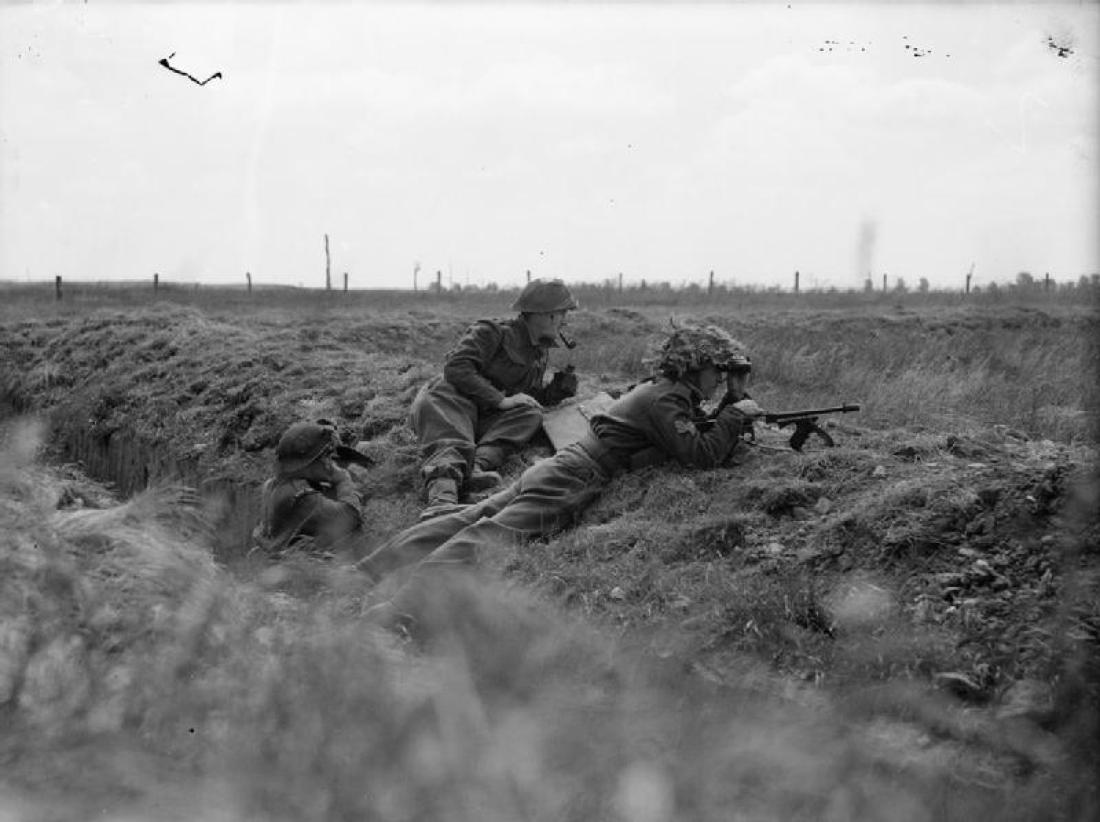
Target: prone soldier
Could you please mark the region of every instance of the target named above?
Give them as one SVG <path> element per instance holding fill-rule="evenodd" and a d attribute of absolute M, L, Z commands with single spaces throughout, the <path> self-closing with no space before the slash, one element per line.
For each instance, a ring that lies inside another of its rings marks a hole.
<path fill-rule="evenodd" d="M 448 355 L 442 374 L 423 386 L 410 406 L 409 423 L 421 443 L 421 474 L 428 504 L 420 518 L 426 519 L 459 509 L 461 494 L 488 491 L 502 480 L 497 470 L 511 452 L 527 443 L 540 428 L 543 406 L 551 406 L 576 393 L 577 380 L 573 372 L 557 371 L 550 383 L 543 385 L 550 347 L 556 347 L 568 312 L 578 306 L 562 280 L 535 280 L 529 282 L 511 308 L 520 314 L 509 320 L 477 320 Z"/>

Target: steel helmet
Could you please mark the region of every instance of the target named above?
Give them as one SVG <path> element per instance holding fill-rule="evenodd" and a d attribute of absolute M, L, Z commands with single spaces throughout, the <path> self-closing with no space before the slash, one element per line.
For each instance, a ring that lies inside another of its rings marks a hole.
<path fill-rule="evenodd" d="M 681 377 L 684 373 L 711 365 L 723 371 L 751 371 L 751 360 L 744 345 L 732 337 L 724 330 L 714 325 L 676 327 L 660 346 L 656 354 L 650 361 L 659 373 L 675 378 Z"/>
<path fill-rule="evenodd" d="M 578 309 L 578 305 L 569 290 L 561 279 L 546 280 L 537 279 L 529 281 L 512 306 L 513 310 L 525 313 L 544 313 Z"/>
<path fill-rule="evenodd" d="M 292 424 L 282 435 L 276 447 L 275 453 L 279 464 L 280 471 L 284 473 L 294 473 L 303 469 L 335 448 L 336 439 L 334 426 L 326 420 L 319 420 L 315 422 L 300 422 Z"/>

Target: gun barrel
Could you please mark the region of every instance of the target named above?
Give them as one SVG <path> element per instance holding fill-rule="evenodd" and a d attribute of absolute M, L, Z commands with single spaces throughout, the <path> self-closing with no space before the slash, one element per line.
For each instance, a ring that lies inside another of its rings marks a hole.
<path fill-rule="evenodd" d="M 859 411 L 861 407 L 857 404 L 844 404 L 844 405 L 825 408 L 790 412 L 766 413 L 764 419 L 766 423 L 790 422 L 803 419 L 808 419 L 823 415 L 837 413 L 847 413 Z"/>

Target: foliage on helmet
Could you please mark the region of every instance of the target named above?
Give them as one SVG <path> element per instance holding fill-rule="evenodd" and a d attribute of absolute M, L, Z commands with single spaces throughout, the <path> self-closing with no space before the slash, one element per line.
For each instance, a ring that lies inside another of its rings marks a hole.
<path fill-rule="evenodd" d="M 544 313 L 578 309 L 578 304 L 568 288 L 561 279 L 546 280 L 534 279 L 527 284 L 513 304 L 512 309 L 520 312 L 531 313 Z"/>
<path fill-rule="evenodd" d="M 657 372 L 677 379 L 687 372 L 700 369 L 711 364 L 721 370 L 751 370 L 751 362 L 745 346 L 716 325 L 685 325 L 673 329 L 649 361 Z"/>

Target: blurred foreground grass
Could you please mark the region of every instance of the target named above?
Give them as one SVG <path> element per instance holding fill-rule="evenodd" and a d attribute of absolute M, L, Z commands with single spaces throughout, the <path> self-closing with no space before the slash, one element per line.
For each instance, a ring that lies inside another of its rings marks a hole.
<path fill-rule="evenodd" d="M 372 629 L 360 616 L 371 599 L 360 578 L 307 559 L 268 568 L 254 578 L 237 577 L 212 562 L 208 534 L 186 491 L 154 487 L 121 504 L 78 475 L 65 476 L 35 464 L 39 432 L 23 423 L 7 426 L 0 462 L 0 720 L 0 816 L 31 819 L 85 819 L 91 807 L 105 819 L 491 820 L 823 820 L 1084 819 L 1097 808 L 1083 766 L 1058 737 L 1036 731 L 1021 736 L 925 691 L 903 687 L 832 694 L 782 682 L 746 656 L 720 679 L 704 676 L 674 650 L 646 660 L 526 593 L 486 580 L 467 579 L 431 590 L 415 643 Z M 881 603 L 856 597 L 847 611 L 877 613 Z"/>

